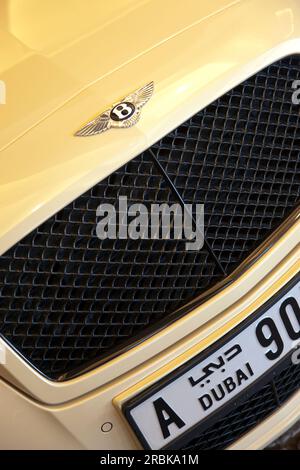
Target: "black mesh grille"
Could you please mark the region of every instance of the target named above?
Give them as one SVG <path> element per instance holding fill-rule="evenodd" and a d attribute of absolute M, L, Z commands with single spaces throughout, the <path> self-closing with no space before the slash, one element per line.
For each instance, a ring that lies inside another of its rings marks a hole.
<path fill-rule="evenodd" d="M 299 124 L 299 106 L 292 105 L 292 82 L 299 76 L 300 64 L 299 55 L 281 60 L 260 72 L 201 111 L 151 148 L 151 152 L 139 156 L 87 192 L 35 230 L 0 258 L 0 331 L 32 364 L 49 377 L 57 379 L 73 373 L 79 368 L 105 358 L 155 327 L 187 302 L 213 286 L 236 268 L 287 216 L 296 206 L 300 194 L 299 159 L 300 141 L 297 131 Z M 101 203 L 115 203 L 118 196 L 127 196 L 129 205 L 135 202 L 151 203 L 180 202 L 204 203 L 206 216 L 206 245 L 198 252 L 185 251 L 185 240 L 99 240 L 96 236 L 96 208 Z M 164 171 L 179 191 L 174 190 Z"/>
<path fill-rule="evenodd" d="M 286 215 L 296 204 L 299 198 L 300 168 L 300 140 L 299 127 L 300 119 L 299 106 L 292 105 L 292 82 L 300 76 L 300 64 L 299 55 L 270 66 L 220 98 L 160 141 L 154 148 L 159 160 L 186 202 L 205 203 L 205 214 L 206 238 L 217 255 L 227 274 L 233 271 L 236 267 L 262 239 L 278 226 Z"/>
<path fill-rule="evenodd" d="M 196 437 L 192 438 L 189 443 L 185 445 L 184 449 L 192 451 L 207 450 L 218 450 L 226 448 L 256 425 L 266 418 L 289 398 L 295 392 L 300 388 L 300 366 L 293 365 L 290 358 L 286 362 L 286 366 L 280 373 L 276 374 L 275 378 L 260 388 L 257 392 L 249 396 L 245 395 L 246 401 L 229 412 L 226 416 L 216 421 L 213 426 L 209 427 L 202 433 Z"/>
<path fill-rule="evenodd" d="M 100 240 L 96 234 L 96 210 L 100 203 L 114 203 L 119 196 L 127 196 L 129 205 L 137 202 L 170 203 L 176 202 L 170 190 L 149 157 L 141 155 L 76 200 L 42 225 L 0 258 L 0 291 L 1 333 L 39 369 L 50 377 L 56 377 L 109 353 L 125 341 L 177 308 L 193 296 L 204 291 L 221 276 L 213 258 L 205 248 L 197 252 L 186 251 L 184 240 Z"/>

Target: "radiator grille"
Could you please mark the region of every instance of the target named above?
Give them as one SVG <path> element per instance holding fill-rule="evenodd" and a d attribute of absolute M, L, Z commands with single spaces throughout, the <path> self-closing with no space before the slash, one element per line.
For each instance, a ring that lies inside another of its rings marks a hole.
<path fill-rule="evenodd" d="M 299 106 L 292 105 L 292 83 L 300 75 L 300 61 L 298 56 L 289 58 L 272 65 L 229 92 L 162 139 L 155 147 L 157 157 L 186 202 L 204 203 L 206 216 L 206 237 L 227 273 L 232 272 L 236 267 L 262 239 L 279 225 L 290 209 L 295 206 L 299 198 L 300 166 L 300 137 L 299 133 L 300 119 Z"/>
<path fill-rule="evenodd" d="M 142 154 L 76 200 L 42 225 L 0 258 L 0 299 L 1 333 L 41 371 L 51 378 L 55 378 L 80 366 L 105 355 L 122 343 L 180 306 L 188 299 L 201 292 L 222 277 L 216 263 L 205 247 L 197 252 L 186 251 L 184 240 L 100 240 L 96 235 L 96 209 L 100 203 L 114 203 L 119 196 L 127 196 L 129 204 L 148 201 L 155 203 L 167 202 L 171 204 L 176 201 L 150 158 Z"/>
<path fill-rule="evenodd" d="M 292 82 L 299 76 L 300 64 L 299 56 L 292 56 L 273 64 L 224 95 L 153 146 L 149 151 L 139 156 L 101 182 L 51 218 L 18 243 L 0 258 L 0 333 L 36 368 L 52 379 L 62 379 L 100 360 L 104 360 L 127 345 L 135 342 L 138 335 L 142 336 L 155 329 L 188 302 L 215 285 L 233 271 L 296 208 L 300 193 L 299 160 L 300 140 L 297 131 L 299 127 L 299 106 L 292 104 Z M 185 251 L 185 240 L 99 240 L 96 236 L 96 207 L 103 202 L 115 203 L 117 196 L 127 196 L 128 202 L 159 203 L 166 202 L 205 203 L 206 245 L 198 252 Z"/>

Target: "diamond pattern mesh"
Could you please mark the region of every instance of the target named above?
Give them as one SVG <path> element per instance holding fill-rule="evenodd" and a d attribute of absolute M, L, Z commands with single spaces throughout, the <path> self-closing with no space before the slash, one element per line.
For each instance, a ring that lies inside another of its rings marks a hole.
<path fill-rule="evenodd" d="M 74 374 L 82 368 L 107 358 L 149 331 L 155 329 L 180 307 L 209 289 L 234 270 L 287 216 L 296 207 L 300 193 L 299 159 L 300 141 L 297 131 L 299 127 L 299 106 L 292 105 L 292 81 L 298 77 L 300 69 L 299 56 L 293 56 L 275 63 L 226 94 L 193 117 L 152 147 L 151 151 L 139 156 L 88 191 L 40 226 L 0 257 L 0 334 L 7 340 L 35 367 L 50 378 L 61 379 Z M 136 202 L 149 203 L 205 203 L 206 244 L 199 252 L 185 251 L 185 240 L 99 240 L 96 235 L 96 209 L 100 203 L 116 203 L 118 196 L 127 196 L 129 205 Z M 177 193 L 170 183 L 168 176 L 176 187 Z"/>
<path fill-rule="evenodd" d="M 100 203 L 115 203 L 118 196 L 127 196 L 129 205 L 139 202 L 170 203 L 177 202 L 153 163 L 147 156 L 141 155 L 81 196 L 30 234 L 0 258 L 0 331 L 31 363 L 48 376 L 54 378 L 109 353 L 125 341 L 159 320 L 168 312 L 172 311 L 219 279 L 221 275 L 214 260 L 205 248 L 197 252 L 185 251 L 185 240 L 100 240 L 96 234 L 96 210 Z"/>
<path fill-rule="evenodd" d="M 300 182 L 300 136 L 299 131 L 300 119 L 299 106 L 292 104 L 292 82 L 300 76 L 300 56 L 293 56 L 270 66 L 227 93 L 172 132 L 154 146 L 159 160 L 186 202 L 205 203 L 205 217 L 206 237 L 227 273 L 232 272 L 241 261 L 276 227 L 299 200 Z"/>

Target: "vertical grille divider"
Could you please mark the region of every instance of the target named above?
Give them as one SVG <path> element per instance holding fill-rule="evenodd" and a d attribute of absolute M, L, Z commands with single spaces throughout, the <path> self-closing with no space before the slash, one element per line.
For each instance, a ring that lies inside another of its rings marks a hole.
<path fill-rule="evenodd" d="M 152 149 L 150 147 L 147 151 L 151 156 L 155 164 L 159 170 L 169 186 L 171 190 L 174 194 L 183 208 L 185 207 L 185 203 L 180 193 L 156 157 Z M 191 218 L 196 228 L 201 234 L 204 238 L 204 243 L 209 252 L 212 256 L 223 276 L 226 277 L 227 274 L 211 246 L 205 237 L 205 234 L 201 233 L 200 229 L 197 225 L 197 223 L 193 215 L 188 211 L 189 215 Z"/>

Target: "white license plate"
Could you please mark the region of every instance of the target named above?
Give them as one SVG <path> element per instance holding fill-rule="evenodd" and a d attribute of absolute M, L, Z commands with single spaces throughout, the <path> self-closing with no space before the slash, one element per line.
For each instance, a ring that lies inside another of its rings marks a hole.
<path fill-rule="evenodd" d="M 277 296 L 272 303 L 265 306 L 258 315 L 254 315 L 254 320 L 237 333 L 233 332 L 233 336 L 213 353 L 203 359 L 203 353 L 199 358 L 195 358 L 183 368 L 167 377 L 147 391 L 136 397 L 124 406 L 124 410 L 126 417 L 144 446 L 153 449 L 160 449 L 166 446 L 189 430 L 236 396 L 243 390 L 264 374 L 300 343 L 300 280 L 297 284 Z"/>

